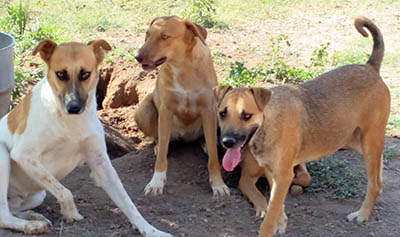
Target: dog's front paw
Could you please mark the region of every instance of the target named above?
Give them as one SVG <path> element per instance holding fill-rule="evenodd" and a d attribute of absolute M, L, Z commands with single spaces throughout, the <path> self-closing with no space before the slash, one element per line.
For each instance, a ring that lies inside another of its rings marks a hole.
<path fill-rule="evenodd" d="M 170 234 L 156 229 L 155 228 L 149 231 L 144 231 L 142 234 L 147 237 L 172 237 L 174 236 Z"/>
<path fill-rule="evenodd" d="M 215 197 L 222 196 L 229 196 L 230 194 L 230 189 L 223 183 L 219 185 L 212 185 L 213 196 L 217 196 Z"/>
<path fill-rule="evenodd" d="M 71 223 L 75 221 L 79 221 L 85 218 L 75 209 L 75 210 L 69 213 L 63 212 L 63 217 L 67 223 Z"/>
<path fill-rule="evenodd" d="M 153 176 L 151 180 L 146 186 L 144 190 L 145 194 L 146 195 L 151 194 L 149 195 L 155 196 L 163 194 L 163 190 L 166 178 L 166 172 L 158 172 L 156 171 Z"/>
<path fill-rule="evenodd" d="M 283 212 L 282 214 L 277 221 L 274 229 L 274 234 L 278 233 L 279 234 L 284 234 L 286 232 L 287 224 L 287 217 L 285 213 Z"/>
<path fill-rule="evenodd" d="M 363 214 L 360 210 L 355 212 L 354 212 L 348 215 L 347 214 L 346 220 L 350 222 L 354 220 L 355 218 L 359 224 L 363 223 L 364 221 L 368 220 L 368 215 L 364 213 Z"/>
<path fill-rule="evenodd" d="M 45 233 L 48 231 L 49 225 L 47 222 L 43 221 L 29 221 L 24 227 L 23 233 L 31 235 L 36 235 Z"/>

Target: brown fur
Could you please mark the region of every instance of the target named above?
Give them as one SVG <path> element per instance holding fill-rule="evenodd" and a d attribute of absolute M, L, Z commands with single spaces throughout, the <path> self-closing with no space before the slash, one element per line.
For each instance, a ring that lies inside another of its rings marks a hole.
<path fill-rule="evenodd" d="M 174 17 L 159 17 L 152 21 L 146 35 L 145 44 L 140 48 L 139 53 L 143 67 L 150 65 L 150 69 L 156 68 L 154 63 L 165 57 L 165 61 L 160 70 L 154 91 L 142 101 L 135 115 L 135 119 L 139 127 L 146 135 L 150 136 L 157 142 L 158 150 L 155 171 L 160 172 L 165 172 L 167 168 L 167 155 L 169 141 L 178 139 L 193 140 L 201 136 L 204 130 L 209 156 L 209 163 L 210 181 L 212 187 L 225 186 L 222 180 L 217 156 L 216 141 L 216 119 L 215 102 L 212 88 L 217 85 L 217 79 L 212 60 L 210 51 L 204 42 L 208 34 L 205 29 L 197 24 Z M 151 190 L 152 195 L 160 194 L 160 190 Z M 223 192 L 228 193 L 228 189 L 224 188 Z M 217 194 L 224 194 L 218 191 Z"/>
<path fill-rule="evenodd" d="M 9 114 L 7 120 L 9 130 L 12 134 L 16 134 L 20 135 L 23 134 L 27 126 L 27 122 L 31 104 L 32 94 L 30 91 L 23 99 Z"/>
<path fill-rule="evenodd" d="M 359 222 L 367 221 L 374 203 L 382 188 L 382 155 L 385 139 L 385 129 L 390 109 L 390 92 L 378 73 L 383 56 L 384 44 L 378 28 L 369 20 L 365 18 L 358 18 L 355 22 L 356 29 L 366 37 L 366 32 L 360 29 L 365 26 L 372 33 L 374 40 L 374 47 L 370 58 L 365 65 L 348 65 L 328 72 L 311 81 L 298 85 L 279 86 L 269 89 L 261 89 L 265 95 L 271 94 L 270 99 L 266 101 L 255 95 L 251 97 L 251 89 L 235 89 L 226 92 L 219 104 L 219 111 L 228 110 L 225 119 L 220 119 L 222 137 L 228 128 L 248 133 L 249 127 L 258 126 L 257 130 L 246 148 L 244 162 L 244 176 L 253 178 L 241 178 L 242 187 L 253 186 L 253 180 L 264 172 L 272 187 L 270 200 L 266 216 L 260 228 L 260 236 L 272 236 L 275 231 L 284 232 L 286 228 L 286 217 L 283 206 L 287 191 L 294 177 L 293 167 L 299 164 L 316 159 L 332 153 L 345 146 L 363 154 L 365 161 L 368 178 L 368 188 L 366 197 L 359 211 L 346 216 L 349 221 L 355 219 Z M 239 116 L 242 108 L 254 112 L 253 119 L 245 123 L 239 121 Z M 245 192 L 262 205 L 264 199 L 252 188 L 248 188 Z M 256 105 L 265 104 L 264 108 L 257 113 Z"/>

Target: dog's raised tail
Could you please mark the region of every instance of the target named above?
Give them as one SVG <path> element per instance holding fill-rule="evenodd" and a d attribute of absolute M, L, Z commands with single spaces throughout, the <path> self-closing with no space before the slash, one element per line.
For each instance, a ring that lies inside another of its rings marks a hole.
<path fill-rule="evenodd" d="M 355 27 L 360 34 L 365 37 L 368 37 L 368 33 L 364 30 L 364 27 L 368 29 L 371 33 L 374 41 L 372 53 L 370 57 L 367 62 L 367 64 L 369 64 L 374 67 L 377 72 L 379 72 L 384 54 L 384 43 L 383 38 L 379 29 L 373 22 L 365 17 L 361 16 L 360 16 L 356 18 L 354 23 Z"/>

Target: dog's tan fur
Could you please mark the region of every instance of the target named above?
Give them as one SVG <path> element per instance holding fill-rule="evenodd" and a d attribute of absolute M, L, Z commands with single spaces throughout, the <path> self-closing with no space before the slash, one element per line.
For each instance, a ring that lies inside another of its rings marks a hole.
<path fill-rule="evenodd" d="M 217 121 L 215 107 L 215 101 L 212 88 L 217 85 L 217 79 L 211 56 L 210 50 L 205 43 L 207 33 L 205 29 L 197 24 L 174 17 L 161 17 L 153 20 L 146 34 L 145 44 L 140 48 L 137 58 L 145 70 L 151 70 L 162 64 L 154 91 L 146 97 L 139 107 L 135 115 L 135 119 L 140 129 L 147 135 L 153 138 L 157 144 L 157 156 L 154 176 L 150 183 L 146 186 L 145 193 L 155 195 L 162 193 L 166 176 L 168 147 L 170 140 L 182 139 L 188 141 L 197 139 L 204 134 L 207 146 L 209 161 L 208 165 L 211 185 L 214 195 L 224 195 L 229 194 L 229 190 L 222 180 L 219 162 L 218 163 L 216 128 Z"/>
<path fill-rule="evenodd" d="M 23 134 L 27 126 L 27 122 L 30 109 L 32 95 L 30 91 L 24 98 L 19 105 L 15 107 L 15 109 L 10 112 L 8 116 L 9 116 L 9 119 L 7 120 L 9 129 L 12 134 Z"/>
<path fill-rule="evenodd" d="M 274 232 L 284 233 L 286 228 L 286 216 L 284 212 L 284 202 L 289 187 L 294 177 L 293 167 L 299 164 L 316 159 L 332 153 L 345 146 L 359 152 L 364 156 L 368 178 L 368 188 L 366 197 L 359 211 L 352 213 L 347 216 L 348 221 L 355 219 L 359 222 L 367 221 L 374 203 L 382 189 L 382 155 L 385 139 L 385 129 L 390 109 L 390 94 L 387 87 L 379 75 L 379 71 L 384 52 L 384 45 L 380 30 L 369 20 L 361 16 L 355 20 L 356 29 L 364 36 L 368 36 L 363 27 L 369 28 L 374 40 L 373 52 L 367 63 L 363 65 L 348 65 L 328 72 L 307 83 L 296 85 L 279 86 L 267 90 L 262 88 L 242 89 L 232 89 L 228 87 L 220 87 L 216 89 L 216 95 L 219 100 L 218 108 L 223 117 L 220 116 L 221 136 L 231 131 L 248 136 L 250 127 L 256 127 L 256 131 L 249 141 L 244 151 L 244 176 L 259 176 L 262 169 L 272 186 L 270 200 L 266 216 L 260 228 L 260 236 L 272 236 Z M 247 195 L 253 196 L 259 202 L 263 202 L 262 197 L 249 188 Z M 247 121 L 243 121 L 243 113 L 252 114 L 252 118 Z M 260 168 L 255 168 L 254 159 Z"/>

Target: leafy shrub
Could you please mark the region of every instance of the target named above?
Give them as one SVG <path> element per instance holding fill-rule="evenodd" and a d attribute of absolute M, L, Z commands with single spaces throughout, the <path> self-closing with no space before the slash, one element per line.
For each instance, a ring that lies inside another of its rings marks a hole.
<path fill-rule="evenodd" d="M 191 0 L 191 2 L 190 7 L 186 9 L 183 13 L 183 18 L 192 20 L 193 21 L 207 28 L 211 28 L 215 26 L 217 24 L 216 23 L 213 18 L 213 14 L 215 13 L 216 9 L 214 6 L 214 1 L 212 0 Z"/>

